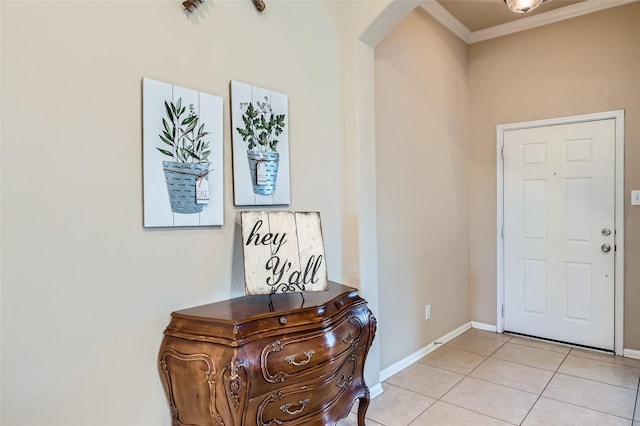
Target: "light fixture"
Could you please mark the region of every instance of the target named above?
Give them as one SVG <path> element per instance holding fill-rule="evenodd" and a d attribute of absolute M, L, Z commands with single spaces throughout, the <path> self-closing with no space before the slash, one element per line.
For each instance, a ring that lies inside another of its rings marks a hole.
<path fill-rule="evenodd" d="M 510 10 L 517 13 L 524 13 L 529 12 L 533 10 L 541 4 L 547 0 L 504 0 L 505 3 Z"/>

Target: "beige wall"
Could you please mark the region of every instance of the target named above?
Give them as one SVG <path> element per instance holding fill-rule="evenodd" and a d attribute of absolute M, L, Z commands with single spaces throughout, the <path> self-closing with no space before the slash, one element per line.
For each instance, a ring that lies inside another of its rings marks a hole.
<path fill-rule="evenodd" d="M 2 100 L 1 167 L 2 398 L 0 423 L 13 426 L 124 425 L 149 426 L 170 425 L 170 415 L 156 368 L 157 351 L 171 311 L 241 294 L 243 290 L 235 221 L 239 207 L 233 207 L 228 84 L 233 79 L 285 92 L 289 97 L 292 194 L 290 209 L 321 211 L 330 279 L 359 286 L 358 215 L 358 150 L 355 144 L 358 90 L 355 52 L 359 36 L 389 2 L 267 1 L 267 10 L 260 15 L 249 1 L 205 1 L 191 17 L 182 12 L 180 1 L 86 1 L 0 1 L 2 46 L 1 81 Z M 142 229 L 141 78 L 162 80 L 224 97 L 225 226 L 205 229 Z"/>
<path fill-rule="evenodd" d="M 468 304 L 468 199 L 466 170 L 467 86 L 466 63 L 466 45 L 433 20 L 423 9 L 417 9 L 406 17 L 381 43 L 375 50 L 376 139 L 379 307 L 380 367 L 385 368 L 417 351 L 438 338 L 469 321 Z M 431 304 L 432 320 L 425 321 L 425 304 Z"/>
<path fill-rule="evenodd" d="M 640 153 L 640 73 L 640 50 L 636 47 L 640 37 L 640 2 L 465 47 L 420 9 L 411 13 L 385 38 L 375 51 L 377 217 L 378 229 L 378 270 L 380 309 L 380 368 L 386 368 L 468 320 L 496 324 L 496 189 L 495 133 L 497 124 L 621 109 L 626 110 L 625 241 L 625 349 L 640 349 L 640 319 L 634 306 L 640 302 L 638 279 L 640 264 L 640 207 L 629 206 L 629 190 L 640 187 L 640 170 L 632 162 Z M 432 303 L 433 320 L 424 322 L 424 305 Z"/>
<path fill-rule="evenodd" d="M 625 312 L 624 348 L 640 349 L 640 240 L 640 207 L 629 206 L 630 190 L 640 188 L 640 168 L 636 165 L 640 154 L 640 51 L 640 2 L 623 6 L 509 36 L 471 45 L 468 52 L 470 106 L 469 207 L 473 214 L 469 216 L 470 232 L 470 312 L 472 320 L 492 324 L 496 322 L 496 238 L 495 228 L 496 218 L 496 125 L 506 123 L 621 109 L 625 110 Z"/>
<path fill-rule="evenodd" d="M 181 10 L 180 1 L 0 1 L 1 68 L 0 247 L 2 393 L 0 423 L 13 426 L 106 425 L 169 426 L 170 417 L 155 365 L 162 332 L 172 310 L 229 297 L 243 292 L 234 223 L 238 210 L 232 202 L 229 114 L 225 108 L 225 226 L 205 229 L 149 230 L 142 229 L 141 132 L 141 78 L 150 77 L 222 96 L 228 106 L 228 83 L 232 78 L 288 93 L 291 121 L 292 209 L 321 211 L 330 278 L 363 288 L 364 296 L 376 301 L 380 286 L 380 332 L 375 342 L 384 350 L 383 369 L 469 319 L 495 323 L 495 264 L 493 228 L 495 221 L 495 125 L 504 122 L 621 108 L 627 109 L 627 190 L 640 184 L 640 175 L 634 169 L 639 133 L 638 53 L 637 4 L 576 20 L 566 30 L 555 26 L 540 30 L 542 45 L 528 33 L 469 47 L 468 74 L 464 46 L 418 10 L 379 49 L 375 70 L 391 84 L 387 89 L 376 82 L 378 114 L 386 114 L 379 97 L 418 108 L 427 131 L 418 126 L 414 110 L 391 109 L 387 115 L 406 125 L 395 129 L 382 121 L 378 127 L 377 162 L 373 160 L 373 50 L 385 27 L 415 5 L 408 1 L 361 1 L 268 1 L 266 13 L 258 14 L 248 0 L 206 2 L 189 18 Z M 640 241 L 634 241 L 640 219 L 631 207 L 627 212 L 627 348 L 640 348 L 633 310 L 640 296 L 636 279 Z M 545 83 L 546 93 L 566 95 L 554 100 L 533 98 L 540 90 L 499 78 L 512 67 Z M 505 62 L 536 63 L 526 52 L 535 52 L 544 59 L 536 72 Z M 378 245 L 365 231 L 375 228 L 375 198 L 380 209 Z M 567 51 L 579 56 L 557 71 L 551 65 L 568 61 Z M 424 322 L 424 304 L 431 303 L 433 320 Z M 412 153 L 429 156 L 429 167 L 423 167 Z M 588 38 L 589 49 L 577 49 L 580 34 Z M 409 234 L 408 218 L 421 228 Z M 404 301 L 417 301 L 409 306 L 395 299 L 404 291 Z M 585 59 L 585 53 L 598 52 L 599 60 Z M 369 261 L 380 255 L 380 270 Z M 528 48 L 519 54 L 519 36 Z M 375 19 L 374 29 L 358 41 Z M 375 350 L 369 363 L 378 368 Z M 471 266 L 468 291 L 466 264 Z M 518 98 L 532 96 L 524 106 Z M 474 114 L 464 114 L 468 103 Z M 397 235 L 391 227 L 402 225 Z M 402 271 L 402 281 L 392 272 Z"/>

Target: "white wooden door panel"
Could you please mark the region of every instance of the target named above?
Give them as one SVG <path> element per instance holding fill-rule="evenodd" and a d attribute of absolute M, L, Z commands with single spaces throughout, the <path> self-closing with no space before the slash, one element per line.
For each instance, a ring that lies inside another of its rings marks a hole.
<path fill-rule="evenodd" d="M 612 350 L 614 343 L 615 149 L 615 119 L 504 131 L 504 302 L 504 330 Z M 608 253 L 602 250 L 603 243 L 613 248 Z M 611 235 L 603 235 L 603 229 L 611 229 Z"/>

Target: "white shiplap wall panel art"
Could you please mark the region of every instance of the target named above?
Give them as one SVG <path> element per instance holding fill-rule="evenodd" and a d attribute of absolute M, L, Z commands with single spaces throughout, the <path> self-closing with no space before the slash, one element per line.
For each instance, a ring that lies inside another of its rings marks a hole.
<path fill-rule="evenodd" d="M 288 98 L 285 94 L 239 82 L 231 81 L 231 90 L 232 140 L 233 150 L 234 204 L 240 206 L 265 205 L 290 205 L 289 133 Z"/>
<path fill-rule="evenodd" d="M 221 97 L 146 78 L 143 81 L 143 167 L 144 189 L 144 227 L 154 227 L 214 226 L 223 224 L 223 101 Z"/>
<path fill-rule="evenodd" d="M 325 257 L 320 217 L 319 212 L 297 212 L 281 211 L 275 212 L 253 211 L 241 212 L 241 219 L 246 295 L 300 292 L 325 291 L 328 287 Z"/>

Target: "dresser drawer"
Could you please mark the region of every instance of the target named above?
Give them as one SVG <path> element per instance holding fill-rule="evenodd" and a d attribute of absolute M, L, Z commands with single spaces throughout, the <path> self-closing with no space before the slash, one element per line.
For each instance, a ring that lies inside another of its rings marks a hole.
<path fill-rule="evenodd" d="M 317 370 L 324 369 L 325 364 L 338 360 L 349 354 L 353 349 L 365 344 L 367 339 L 366 328 L 368 317 L 364 314 L 369 312 L 367 306 L 362 306 L 353 310 L 337 322 L 335 326 L 318 332 L 296 335 L 279 339 L 272 342 L 262 350 L 260 364 L 263 377 L 268 383 L 283 383 L 293 380 L 301 379 L 308 375 L 317 375 Z"/>
<path fill-rule="evenodd" d="M 332 405 L 348 391 L 352 392 L 351 384 L 353 380 L 360 380 L 363 358 L 361 351 L 349 355 L 332 375 L 321 382 L 299 387 L 293 386 L 283 388 L 279 391 L 270 393 L 254 399 L 250 403 L 249 413 L 255 412 L 255 417 L 251 413 L 248 419 L 255 418 L 258 426 L 275 425 L 305 425 L 310 424 L 311 420 L 318 417 L 318 413 Z"/>

